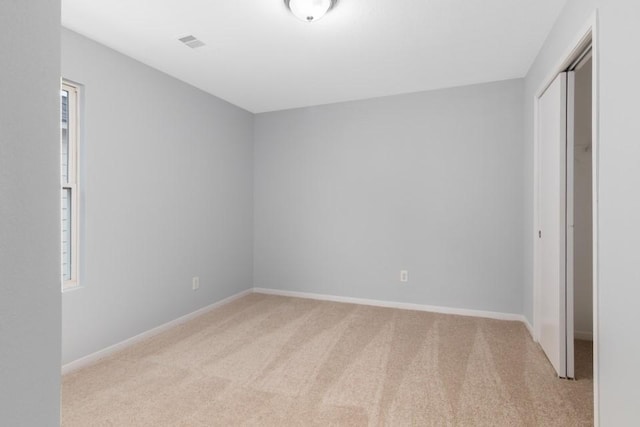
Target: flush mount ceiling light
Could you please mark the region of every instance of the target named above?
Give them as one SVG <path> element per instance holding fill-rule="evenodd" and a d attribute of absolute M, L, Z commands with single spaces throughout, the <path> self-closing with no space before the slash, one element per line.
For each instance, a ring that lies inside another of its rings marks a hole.
<path fill-rule="evenodd" d="M 334 7 L 338 0 L 284 0 L 285 4 L 296 17 L 306 22 L 313 22 L 323 17 L 328 11 Z"/>

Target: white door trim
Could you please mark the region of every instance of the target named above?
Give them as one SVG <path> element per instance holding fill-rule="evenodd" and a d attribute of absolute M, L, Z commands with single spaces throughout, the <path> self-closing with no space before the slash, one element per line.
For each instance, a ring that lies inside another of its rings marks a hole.
<path fill-rule="evenodd" d="M 565 71 L 577 58 L 590 43 L 592 47 L 593 62 L 592 113 L 592 152 L 593 176 L 592 180 L 593 196 L 593 302 L 593 365 L 594 387 L 594 420 L 595 426 L 600 425 L 599 414 L 599 310 L 598 306 L 599 262 L 599 218 L 598 214 L 599 194 L 599 59 L 600 53 L 598 19 L 598 10 L 596 9 L 590 18 L 577 34 L 573 41 L 557 61 L 557 66 L 550 70 L 548 76 L 539 88 L 534 97 L 534 164 L 533 195 L 534 217 L 533 232 L 534 240 L 533 263 L 533 338 L 538 342 L 540 334 L 539 315 L 540 287 L 538 269 L 539 260 L 538 253 L 538 232 L 539 216 L 537 200 L 538 190 L 538 169 L 539 165 L 538 150 L 539 145 L 538 124 L 538 103 L 540 98 L 559 73 Z"/>
<path fill-rule="evenodd" d="M 565 357 L 566 377 L 575 379 L 574 325 L 574 229 L 574 203 L 575 181 L 574 177 L 575 147 L 575 72 L 570 70 L 567 74 L 567 112 L 566 117 L 567 121 L 566 134 L 566 174 L 565 181 L 566 185 L 565 198 L 566 202 L 565 233 L 565 274 L 566 292 L 565 296 L 566 318 L 565 333 L 566 353 Z"/>

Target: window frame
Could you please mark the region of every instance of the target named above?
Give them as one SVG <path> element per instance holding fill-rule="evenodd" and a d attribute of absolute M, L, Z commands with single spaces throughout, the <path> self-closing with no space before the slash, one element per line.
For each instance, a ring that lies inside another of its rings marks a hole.
<path fill-rule="evenodd" d="M 67 124 L 68 146 L 67 181 L 63 183 L 62 174 L 62 168 L 60 175 L 60 184 L 61 192 L 69 189 L 71 206 L 70 215 L 71 224 L 70 226 L 71 240 L 70 244 L 71 250 L 71 255 L 69 261 L 71 264 L 71 279 L 65 280 L 63 268 L 63 260 L 61 259 L 61 279 L 63 291 L 79 287 L 79 254 L 80 244 L 79 233 L 80 229 L 79 188 L 79 121 L 80 88 L 76 85 L 68 81 L 63 79 L 61 83 L 61 91 L 67 92 Z M 61 218 L 61 236 L 60 240 L 61 248 L 61 258 L 64 251 L 62 230 L 62 216 Z M 62 127 L 61 125 L 60 144 L 62 150 Z M 62 214 L 62 202 L 60 213 Z"/>

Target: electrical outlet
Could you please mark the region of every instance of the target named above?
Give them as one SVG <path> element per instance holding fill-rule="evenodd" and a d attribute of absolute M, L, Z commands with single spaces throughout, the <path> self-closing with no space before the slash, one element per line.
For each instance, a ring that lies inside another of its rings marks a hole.
<path fill-rule="evenodd" d="M 192 280 L 192 290 L 196 290 L 199 289 L 200 285 L 199 281 L 199 277 L 193 277 Z"/>
<path fill-rule="evenodd" d="M 401 270 L 400 273 L 400 282 L 408 282 L 408 271 L 406 270 Z"/>

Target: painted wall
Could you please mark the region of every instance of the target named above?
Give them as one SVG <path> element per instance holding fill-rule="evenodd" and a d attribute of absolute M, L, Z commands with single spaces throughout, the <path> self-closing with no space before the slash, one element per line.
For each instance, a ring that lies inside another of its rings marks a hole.
<path fill-rule="evenodd" d="M 51 0 L 0 1 L 0 424 L 8 426 L 58 426 L 60 393 L 60 285 L 59 164 L 59 145 L 60 1 Z"/>
<path fill-rule="evenodd" d="M 255 124 L 255 237 L 254 264 L 255 286 L 344 296 L 513 313 L 522 313 L 522 185 L 522 80 L 510 81 L 256 115 Z M 409 283 L 399 283 L 399 270 L 409 270 Z"/>
<path fill-rule="evenodd" d="M 532 211 L 533 167 L 533 97 L 544 81 L 559 63 L 597 7 L 599 11 L 599 40 L 600 56 L 595 65 L 599 70 L 600 121 L 598 163 L 597 167 L 599 196 L 597 221 L 599 229 L 596 251 L 598 255 L 598 318 L 594 319 L 598 333 L 599 350 L 596 356 L 599 367 L 598 389 L 600 426 L 621 426 L 636 425 L 638 416 L 636 384 L 640 383 L 640 367 L 637 362 L 640 352 L 640 340 L 634 338 L 633 332 L 640 323 L 640 312 L 637 308 L 637 302 L 640 298 L 640 275 L 637 243 L 640 239 L 640 197 L 636 197 L 640 186 L 640 170 L 638 166 L 640 147 L 637 137 L 640 133 L 637 98 L 640 88 L 637 72 L 640 67 L 640 56 L 637 50 L 629 49 L 630 37 L 637 29 L 637 18 L 640 14 L 640 2 L 633 0 L 569 0 L 525 80 L 525 132 L 527 147 L 524 158 L 525 186 L 524 196 L 525 212 L 528 216 L 524 230 L 526 238 L 525 272 L 525 314 L 532 321 L 533 303 L 532 271 L 533 225 Z"/>
<path fill-rule="evenodd" d="M 578 338 L 588 338 L 592 335 L 593 327 L 593 273 L 592 192 L 592 105 L 591 99 L 592 91 L 592 61 L 590 60 L 580 69 L 575 72 L 575 109 L 574 192 L 574 329 Z"/>
<path fill-rule="evenodd" d="M 67 363 L 172 320 L 252 286 L 253 198 L 252 188 L 253 152 L 253 118 L 251 114 L 66 29 L 62 33 L 62 76 L 83 85 L 81 179 L 83 203 L 80 289 L 63 293 L 63 363 Z M 191 291 L 192 276 L 200 276 L 200 290 Z"/>

